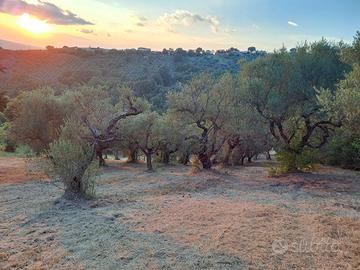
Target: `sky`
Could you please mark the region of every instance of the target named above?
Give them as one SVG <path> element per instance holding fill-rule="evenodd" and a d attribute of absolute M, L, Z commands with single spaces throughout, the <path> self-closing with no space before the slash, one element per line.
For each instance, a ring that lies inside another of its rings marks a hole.
<path fill-rule="evenodd" d="M 148 0 L 5 0 L 0 0 L 0 39 L 41 47 L 52 45 L 57 47 L 68 46 L 116 48 L 132 48 L 145 47 L 157 50 L 165 48 L 182 48 L 187 49 L 200 47 L 213 50 L 233 47 L 244 49 L 254 45 L 257 49 L 270 51 L 283 46 L 291 48 L 302 42 L 319 40 L 323 37 L 335 41 L 351 42 L 356 31 L 360 29 L 360 0 L 232 0 L 184 0 L 180 1 L 162 0 L 154 1 Z"/>

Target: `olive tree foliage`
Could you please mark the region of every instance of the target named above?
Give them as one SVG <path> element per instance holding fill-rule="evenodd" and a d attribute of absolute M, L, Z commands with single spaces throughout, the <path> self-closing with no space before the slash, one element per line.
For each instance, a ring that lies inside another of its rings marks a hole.
<path fill-rule="evenodd" d="M 222 77 L 216 80 L 208 74 L 204 73 L 194 78 L 178 92 L 171 92 L 168 96 L 170 112 L 181 121 L 187 124 L 194 133 L 188 135 L 187 139 L 193 140 L 195 144 L 192 150 L 193 154 L 196 154 L 201 162 L 204 169 L 210 169 L 212 166 L 212 158 L 216 155 L 223 145 L 226 139 L 223 135 L 222 131 L 225 125 L 233 99 L 235 87 L 233 78 L 228 74 L 223 75 Z"/>
<path fill-rule="evenodd" d="M 169 163 L 171 159 L 171 156 L 178 152 L 181 155 L 189 151 L 191 144 L 190 142 L 186 140 L 186 136 L 191 133 L 188 126 L 183 122 L 179 121 L 169 113 L 162 115 L 162 140 L 158 151 L 159 157 L 159 161 L 165 164 Z"/>
<path fill-rule="evenodd" d="M 58 137 L 58 129 L 63 123 L 63 118 L 71 111 L 64 96 L 55 95 L 54 89 L 48 88 L 42 88 L 37 90 L 22 93 L 14 99 L 9 102 L 5 113 L 7 117 L 11 122 L 8 136 L 17 143 L 29 145 L 37 154 L 48 148 L 49 144 Z"/>
<path fill-rule="evenodd" d="M 344 119 L 343 118 L 343 122 L 345 127 L 351 130 L 351 132 L 360 135 L 360 31 L 357 31 L 352 46 L 345 51 L 344 57 L 347 62 L 352 65 L 352 70 L 346 75 L 345 79 L 341 81 L 338 85 L 338 89 L 336 101 L 335 105 L 335 109 L 340 110 L 340 113 Z"/>
<path fill-rule="evenodd" d="M 331 94 L 335 96 L 336 85 L 344 76 L 349 67 L 341 61 L 340 48 L 335 44 L 330 43 L 324 40 L 311 44 L 298 47 L 296 52 L 290 54 L 284 49 L 275 52 L 245 65 L 240 75 L 241 89 L 249 105 L 253 107 L 267 122 L 271 133 L 277 142 L 280 148 L 295 155 L 299 155 L 307 148 L 320 148 L 327 142 L 332 131 L 341 125 L 341 120 L 333 115 L 328 111 L 319 98 L 323 89 L 329 89 Z M 294 163 L 292 167 L 297 167 Z"/>
<path fill-rule="evenodd" d="M 321 152 L 320 155 L 321 160 L 329 164 L 360 170 L 360 32 L 358 31 L 354 37 L 352 45 L 343 45 L 342 52 L 343 59 L 352 66 L 352 70 L 347 74 L 345 78 L 338 83 L 335 98 L 331 91 L 322 91 L 322 94 L 319 96 L 322 102 L 326 107 L 328 111 L 332 111 L 332 114 L 342 120 L 342 124 L 341 128 L 336 130 L 329 142 Z"/>
<path fill-rule="evenodd" d="M 343 53 L 343 55 L 342 56 L 345 62 L 346 62 L 353 65 L 354 64 L 360 64 L 360 31 L 357 31 L 354 37 L 352 44 L 350 45 L 343 44 L 343 49 L 342 47 Z"/>
<path fill-rule="evenodd" d="M 322 102 L 327 106 L 328 110 L 332 110 L 334 115 L 336 115 L 342 119 L 342 127 L 336 131 L 330 142 L 321 153 L 321 156 L 324 161 L 333 165 L 339 165 L 346 168 L 360 169 L 360 58 L 359 54 L 360 50 L 360 32 L 358 32 L 351 47 L 345 48 L 344 57 L 352 66 L 352 71 L 347 74 L 344 80 L 343 80 L 337 85 L 336 99 L 328 92 L 324 91 L 321 96 Z"/>
<path fill-rule="evenodd" d="M 344 128 L 349 129 L 352 133 L 360 135 L 360 64 L 353 64 L 353 70 L 346 75 L 345 79 L 341 81 L 338 85 L 338 89 L 335 98 L 328 92 L 325 92 L 319 97 L 322 98 L 322 103 L 327 106 L 328 109 L 333 111 L 336 115 L 342 119 L 342 123 Z"/>
<path fill-rule="evenodd" d="M 114 103 L 105 88 L 84 86 L 75 92 L 73 99 L 78 106 L 77 109 L 77 116 L 83 124 L 88 130 L 87 140 L 90 141 L 94 148 L 100 165 L 106 165 L 102 155 L 104 150 L 112 148 L 115 143 L 122 138 L 122 130 L 120 130 L 120 122 L 129 117 L 135 116 L 143 112 L 148 106 L 146 102 L 139 98 L 135 97 L 131 89 L 125 86 L 118 88 L 119 94 L 118 102 Z"/>
<path fill-rule="evenodd" d="M 5 110 L 7 106 L 9 99 L 6 95 L 5 92 L 0 92 L 0 149 L 3 150 L 8 150 L 8 145 L 9 147 L 8 140 L 7 131 L 9 127 L 8 119 L 4 113 Z"/>

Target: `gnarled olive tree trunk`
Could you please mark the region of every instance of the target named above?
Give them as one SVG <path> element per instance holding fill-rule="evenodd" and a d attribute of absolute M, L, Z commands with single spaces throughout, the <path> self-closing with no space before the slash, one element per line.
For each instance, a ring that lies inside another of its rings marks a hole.
<path fill-rule="evenodd" d="M 211 169 L 212 165 L 211 158 L 208 154 L 204 153 L 203 154 L 199 154 L 198 157 L 201 163 L 202 163 L 203 169 Z"/>
<path fill-rule="evenodd" d="M 146 159 L 147 171 L 151 172 L 154 171 L 152 164 L 152 154 L 151 152 L 147 152 L 146 154 L 145 152 Z"/>
<path fill-rule="evenodd" d="M 138 161 L 138 147 L 130 147 L 127 151 L 127 163 L 137 163 Z"/>

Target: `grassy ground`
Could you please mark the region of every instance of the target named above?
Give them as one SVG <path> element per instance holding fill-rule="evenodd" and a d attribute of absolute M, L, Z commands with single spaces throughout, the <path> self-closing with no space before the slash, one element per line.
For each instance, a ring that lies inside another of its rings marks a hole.
<path fill-rule="evenodd" d="M 24 174 L 24 160 L 16 158 L 0 158 L 0 257 L 0 269 L 360 269 L 360 175 L 356 172 L 324 167 L 313 173 L 296 174 L 275 178 L 268 178 L 263 160 L 247 166 L 193 174 L 188 166 L 159 166 L 155 174 L 146 173 L 144 164 L 132 165 L 114 161 L 103 172 L 98 182 L 96 199 L 89 201 L 68 201 L 61 198 L 63 191 L 46 181 L 35 181 Z"/>

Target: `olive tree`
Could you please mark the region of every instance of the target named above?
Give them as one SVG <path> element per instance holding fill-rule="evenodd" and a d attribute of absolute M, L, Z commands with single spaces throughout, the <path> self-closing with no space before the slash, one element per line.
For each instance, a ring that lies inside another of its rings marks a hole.
<path fill-rule="evenodd" d="M 39 153 L 43 150 L 47 149 L 49 145 L 58 135 L 58 129 L 63 123 L 64 117 L 71 111 L 69 105 L 66 101 L 63 96 L 55 95 L 54 89 L 48 88 L 43 88 L 41 89 L 22 93 L 14 99 L 10 101 L 5 112 L 7 117 L 11 123 L 9 131 L 9 135 L 16 143 L 29 145 L 35 152 Z"/>
<path fill-rule="evenodd" d="M 161 162 L 167 165 L 170 161 L 171 155 L 179 151 L 187 151 L 187 146 L 186 137 L 189 132 L 187 125 L 173 117 L 171 114 L 168 113 L 162 116 L 163 120 L 162 137 L 162 142 L 158 151 L 160 163 Z"/>
<path fill-rule="evenodd" d="M 270 135 L 264 121 L 253 108 L 243 102 L 241 95 L 239 95 L 234 101 L 234 105 L 229 115 L 224 132 L 227 134 L 223 152 L 223 158 L 222 162 L 226 166 L 233 164 L 237 165 L 245 163 L 243 162 L 246 157 L 250 163 L 252 158 L 260 153 L 267 152 L 272 148 L 272 144 Z M 237 152 L 233 155 L 234 150 Z"/>
<path fill-rule="evenodd" d="M 194 78 L 178 92 L 171 92 L 168 96 L 170 112 L 191 127 L 193 133 L 188 135 L 187 139 L 195 140 L 196 144 L 192 152 L 197 155 L 204 169 L 210 169 L 212 166 L 212 158 L 220 150 L 226 139 L 221 132 L 227 120 L 228 114 L 232 103 L 234 87 L 234 81 L 231 75 L 227 74 L 223 76 L 217 81 L 206 72 Z"/>
<path fill-rule="evenodd" d="M 103 151 L 112 147 L 116 141 L 121 140 L 122 136 L 122 131 L 120 128 L 120 122 L 126 118 L 135 116 L 143 112 L 144 108 L 148 106 L 146 102 L 135 96 L 130 88 L 124 86 L 118 89 L 119 93 L 118 103 L 113 104 L 111 98 L 106 90 L 100 87 L 91 87 L 87 86 L 79 89 L 75 93 L 73 97 L 75 103 L 78 105 L 77 114 L 79 118 L 89 131 L 88 135 L 88 139 L 94 147 L 100 166 L 105 165 L 105 161 L 103 157 Z M 95 100 L 94 96 L 98 97 Z"/>
<path fill-rule="evenodd" d="M 143 153 L 145 155 L 146 159 L 147 170 L 150 172 L 153 171 L 152 157 L 160 148 L 165 141 L 166 131 L 165 119 L 156 112 L 147 111 L 133 118 L 125 121 L 123 127 L 126 132 L 127 136 L 132 138 L 132 139 Z"/>
<path fill-rule="evenodd" d="M 341 62 L 340 47 L 324 40 L 308 45 L 306 44 L 297 48 L 295 53 L 288 53 L 286 49 L 282 49 L 245 65 L 240 75 L 241 87 L 248 104 L 254 108 L 268 124 L 270 132 L 282 149 L 295 155 L 299 155 L 307 148 L 320 148 L 327 142 L 331 132 L 341 125 L 341 121 L 333 116 L 323 105 L 319 99 L 320 89 L 324 88 L 329 89 L 333 94 L 336 89 L 336 83 L 343 78 L 349 66 Z M 296 165 L 292 164 L 294 170 Z"/>

